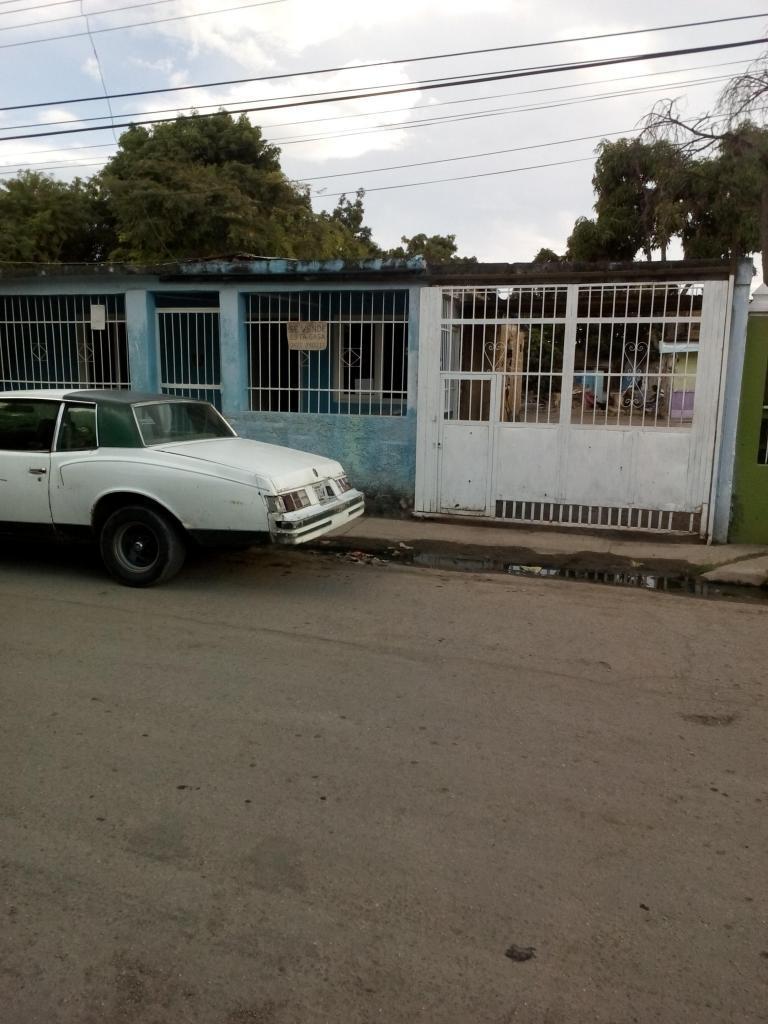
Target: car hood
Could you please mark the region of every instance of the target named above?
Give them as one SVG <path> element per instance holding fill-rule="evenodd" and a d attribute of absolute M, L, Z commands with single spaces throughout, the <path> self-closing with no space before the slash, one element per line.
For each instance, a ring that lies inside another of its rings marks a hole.
<path fill-rule="evenodd" d="M 310 484 L 318 480 L 342 475 L 343 469 L 338 462 L 324 457 L 289 448 L 239 437 L 224 438 L 172 443 L 155 446 L 156 450 L 252 474 L 272 484 L 277 491 L 284 491 Z"/>

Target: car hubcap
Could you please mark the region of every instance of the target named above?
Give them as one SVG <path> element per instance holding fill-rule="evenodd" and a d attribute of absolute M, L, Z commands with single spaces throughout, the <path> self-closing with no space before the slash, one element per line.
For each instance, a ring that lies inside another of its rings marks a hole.
<path fill-rule="evenodd" d="M 130 572 L 142 572 L 150 569 L 159 561 L 160 553 L 158 539 L 152 530 L 143 524 L 134 523 L 122 526 L 116 535 L 115 552 L 117 557 L 122 566 Z"/>

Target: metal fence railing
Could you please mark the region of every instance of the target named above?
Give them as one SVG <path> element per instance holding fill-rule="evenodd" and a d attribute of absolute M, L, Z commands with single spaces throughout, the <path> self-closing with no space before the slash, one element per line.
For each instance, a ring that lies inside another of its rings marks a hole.
<path fill-rule="evenodd" d="M 163 308 L 157 310 L 157 337 L 158 341 L 161 391 L 166 394 L 186 397 L 210 402 L 221 411 L 221 384 L 219 314 L 218 309 Z"/>
<path fill-rule="evenodd" d="M 327 413 L 349 415 L 400 416 L 406 412 L 408 364 L 408 292 L 404 290 L 362 290 L 354 291 L 304 291 L 250 294 L 247 299 L 246 326 L 248 334 L 250 408 L 255 411 Z"/>
<path fill-rule="evenodd" d="M 50 388 L 126 388 L 130 386 L 124 295 L 15 295 L 0 297 L 0 390 L 16 390 Z"/>

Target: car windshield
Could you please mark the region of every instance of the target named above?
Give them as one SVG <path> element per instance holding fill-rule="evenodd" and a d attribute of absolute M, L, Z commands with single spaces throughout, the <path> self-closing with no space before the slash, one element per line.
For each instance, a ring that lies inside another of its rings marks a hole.
<path fill-rule="evenodd" d="M 233 431 L 221 415 L 207 402 L 185 401 L 138 403 L 133 407 L 143 443 L 147 445 L 156 445 L 171 442 L 179 442 L 235 436 Z"/>

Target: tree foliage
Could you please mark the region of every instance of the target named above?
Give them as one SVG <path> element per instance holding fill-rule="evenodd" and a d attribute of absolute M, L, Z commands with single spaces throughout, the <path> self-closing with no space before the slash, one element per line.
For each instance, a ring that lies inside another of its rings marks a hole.
<path fill-rule="evenodd" d="M 685 223 L 686 211 L 686 162 L 672 145 L 664 141 L 644 143 L 636 139 L 622 139 L 612 142 L 604 141 L 599 145 L 592 183 L 596 194 L 595 218 L 579 217 L 567 242 L 566 258 L 575 261 L 626 261 L 634 259 L 640 251 L 650 260 L 654 250 L 660 250 L 664 259 L 671 239 L 680 233 Z"/>
<path fill-rule="evenodd" d="M 691 203 L 688 222 L 682 233 L 687 254 L 744 255 L 762 249 L 764 279 L 768 278 L 768 133 L 764 100 L 768 90 L 768 53 L 764 53 L 742 73 L 732 78 L 721 92 L 714 110 L 692 119 L 682 117 L 676 100 L 663 100 L 655 106 L 646 119 L 644 139 L 670 141 L 692 165 Z"/>
<path fill-rule="evenodd" d="M 11 262 L 87 262 L 105 257 L 114 245 L 115 238 L 113 221 L 95 185 L 77 178 L 70 183 L 58 181 L 37 172 L 23 171 L 16 177 L 0 183 L 0 259 Z"/>
<path fill-rule="evenodd" d="M 532 262 L 539 264 L 548 264 L 559 263 L 563 261 L 563 258 L 550 248 L 542 247 L 535 256 Z"/>
<path fill-rule="evenodd" d="M 372 229 L 364 223 L 364 190 L 360 189 L 356 192 L 354 201 L 348 199 L 346 195 L 342 195 L 339 199 L 336 206 L 330 215 L 330 221 L 344 229 L 344 250 L 343 255 L 348 259 L 361 259 L 372 258 L 380 255 L 381 251 L 372 238 Z"/>
<path fill-rule="evenodd" d="M 632 259 L 640 249 L 649 260 L 654 249 L 660 249 L 664 259 L 670 239 L 681 230 L 684 220 L 685 162 L 674 145 L 664 140 L 648 142 L 623 138 L 613 142 L 603 141 L 598 147 L 593 183 L 597 197 L 595 208 L 601 236 L 616 252 L 615 258 Z"/>
<path fill-rule="evenodd" d="M 280 153 L 246 117 L 220 112 L 212 116 L 189 115 L 151 127 L 133 126 L 121 135 L 117 151 L 98 175 L 87 181 L 62 182 L 26 171 L 0 185 L 0 260 L 54 262 L 93 261 L 112 259 L 141 263 L 156 263 L 245 252 L 264 257 L 360 260 L 378 256 L 422 253 L 431 261 L 442 262 L 456 258 L 455 235 L 402 238 L 405 247 L 385 253 L 373 239 L 371 228 L 365 224 L 364 191 L 359 189 L 351 199 L 343 195 L 331 212 L 314 212 L 308 188 L 287 178 L 280 166 Z"/>
<path fill-rule="evenodd" d="M 323 258 L 334 254 L 344 234 L 313 213 L 307 191 L 290 182 L 280 168 L 278 149 L 266 143 L 260 131 L 243 115 L 236 119 L 222 112 L 212 117 L 187 116 L 149 128 L 133 126 L 121 136 L 119 149 L 102 171 L 99 181 L 117 222 L 118 242 L 114 257 L 141 263 L 246 251 L 257 255 L 300 258 L 311 254 Z"/>
<path fill-rule="evenodd" d="M 423 256 L 428 263 L 476 263 L 476 257 L 459 257 L 455 234 L 443 235 L 436 234 L 431 236 L 421 233 L 411 237 L 401 236 L 401 246 L 388 250 L 387 255 L 391 258 L 405 259 L 417 256 Z"/>

